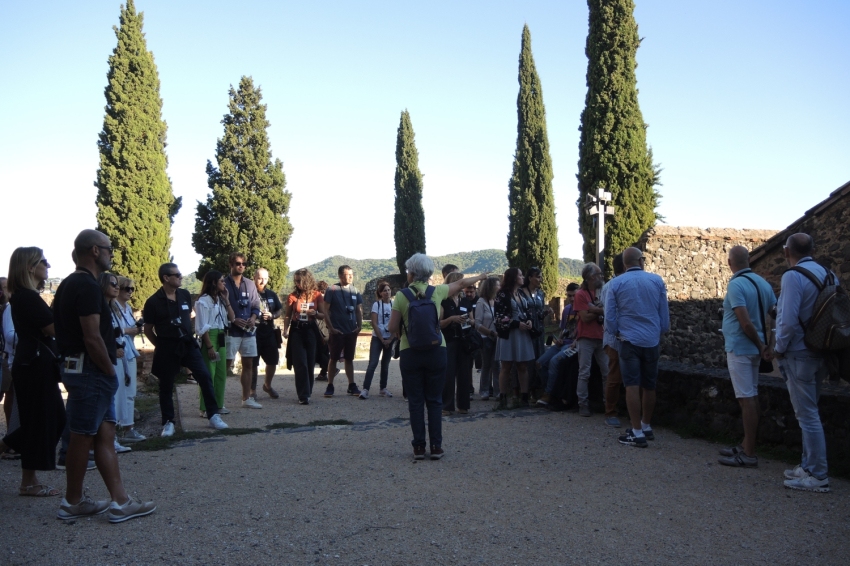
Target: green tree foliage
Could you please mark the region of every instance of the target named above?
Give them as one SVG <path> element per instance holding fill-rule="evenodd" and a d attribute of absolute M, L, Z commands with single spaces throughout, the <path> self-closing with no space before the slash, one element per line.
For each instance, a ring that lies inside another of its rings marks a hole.
<path fill-rule="evenodd" d="M 654 225 L 658 218 L 655 211 L 660 197 L 655 188 L 659 183 L 659 170 L 653 163 L 653 155 L 646 142 L 646 127 L 639 107 L 636 83 L 636 53 L 640 43 L 634 12 L 634 0 L 589 0 L 589 31 L 586 44 L 586 54 L 588 58 L 586 106 L 581 115 L 578 184 L 579 229 L 584 239 L 584 259 L 595 262 L 596 246 L 596 230 L 593 218 L 585 210 L 586 194 L 594 194 L 599 187 L 612 192 L 615 216 L 606 220 L 606 272 L 610 273 L 613 256 L 637 242 L 641 234 Z"/>
<path fill-rule="evenodd" d="M 223 117 L 224 137 L 218 140 L 216 150 L 217 168 L 208 161 L 206 171 L 211 192 L 205 203 L 198 202 L 193 243 L 195 251 L 202 256 L 197 275 L 200 280 L 212 268 L 225 273 L 229 272 L 228 257 L 233 251 L 245 253 L 250 269 L 262 266 L 268 270 L 271 284 L 276 287 L 283 282 L 288 272 L 286 247 L 293 231 L 288 216 L 291 194 L 285 190 L 286 181 L 281 160 L 272 158 L 267 133 L 266 105 L 261 103 L 261 89 L 254 86 L 252 78 L 242 76 L 238 89 L 230 88 L 229 113 Z"/>
<path fill-rule="evenodd" d="M 143 31 L 143 14 L 136 12 L 133 0 L 129 0 L 126 6 L 120 6 L 120 27 L 114 27 L 118 42 L 109 60 L 108 83 L 105 89 L 106 105 L 103 127 L 98 140 L 100 163 L 95 184 L 97 190 L 97 228 L 107 235 L 116 249 L 113 264 L 113 272 L 135 279 L 134 305 L 138 308 L 160 285 L 156 274 L 160 264 L 169 261 L 171 223 L 182 202 L 174 197 L 170 180 L 167 175 L 166 136 L 167 127 L 161 116 L 162 102 L 159 92 L 160 83 L 153 55 L 147 48 Z"/>
<path fill-rule="evenodd" d="M 527 25 L 523 27 L 521 50 L 519 61 L 519 93 L 517 101 L 518 127 L 517 145 L 513 165 L 513 171 L 509 184 L 509 228 L 506 257 L 510 265 L 525 270 L 535 265 L 542 270 L 543 278 L 541 284 L 545 292 L 551 297 L 556 293 L 558 281 L 558 244 L 552 184 L 553 177 L 541 83 L 533 61 L 530 32 Z"/>
<path fill-rule="evenodd" d="M 418 153 L 415 143 L 415 136 L 409 114 L 406 109 L 401 115 L 397 136 L 395 183 L 395 203 L 394 232 L 396 251 L 396 261 L 400 274 L 406 274 L 405 263 L 414 253 L 426 253 L 424 209 L 422 203 L 423 182 L 418 163 Z"/>

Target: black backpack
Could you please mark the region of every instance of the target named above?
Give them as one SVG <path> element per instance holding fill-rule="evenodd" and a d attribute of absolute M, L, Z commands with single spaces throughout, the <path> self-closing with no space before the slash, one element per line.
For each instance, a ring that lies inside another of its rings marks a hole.
<path fill-rule="evenodd" d="M 437 307 L 431 298 L 436 288 L 429 285 L 423 295 L 415 295 L 410 288 L 401 289 L 401 293 L 409 300 L 408 308 L 407 325 L 402 321 L 402 327 L 407 337 L 410 348 L 417 350 L 429 350 L 442 344 L 443 337 L 440 328 Z"/>
<path fill-rule="evenodd" d="M 836 352 L 850 348 L 850 298 L 830 270 L 826 270 L 826 276 L 823 282 L 819 281 L 811 271 L 799 266 L 789 268 L 806 276 L 816 287 L 818 291 L 811 317 L 805 325 L 801 319 L 800 323 L 804 330 L 804 342 L 809 349 L 818 352 Z"/>

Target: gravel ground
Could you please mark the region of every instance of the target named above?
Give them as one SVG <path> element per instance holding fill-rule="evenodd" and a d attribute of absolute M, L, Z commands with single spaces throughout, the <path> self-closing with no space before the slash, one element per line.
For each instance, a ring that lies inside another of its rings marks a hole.
<path fill-rule="evenodd" d="M 377 397 L 377 383 L 368 402 L 344 395 L 344 376 L 337 377 L 337 397 L 321 398 L 325 383 L 318 382 L 310 406 L 297 405 L 291 373 L 279 372 L 274 384 L 282 397 L 275 401 L 260 393 L 263 410 L 239 409 L 237 379 L 229 377 L 226 403 L 234 412 L 224 418 L 233 427 L 263 427 L 272 423 L 346 419 L 354 425 L 309 427 L 183 442 L 168 450 L 127 453 L 118 457 L 127 488 L 132 495 L 156 500 L 159 509 L 151 516 L 111 526 L 104 516 L 67 523 L 54 519 L 59 500 L 18 497 L 19 462 L 0 461 L 0 563 L 73 564 L 243 564 L 265 562 L 284 564 L 547 564 L 579 562 L 624 564 L 846 564 L 850 545 L 850 511 L 848 481 L 832 480 L 830 494 L 795 493 L 782 487 L 783 462 L 762 460 L 759 470 L 728 469 L 716 464 L 717 445 L 656 429 L 657 440 L 645 451 L 618 445 L 615 431 L 604 426 L 601 415 L 589 418 L 530 409 L 494 413 L 489 402 L 473 401 L 470 415 L 443 418 L 445 457 L 440 461 L 413 462 L 406 405 L 403 399 L 395 361 L 389 378 L 393 399 Z M 182 426 L 186 430 L 209 430 L 198 415 L 196 386 L 179 387 Z M 90 472 L 86 482 L 92 497 L 108 497 L 100 477 Z M 41 472 L 41 480 L 64 489 L 64 472 Z M 360 385 L 365 361 L 357 361 L 355 378 Z"/>

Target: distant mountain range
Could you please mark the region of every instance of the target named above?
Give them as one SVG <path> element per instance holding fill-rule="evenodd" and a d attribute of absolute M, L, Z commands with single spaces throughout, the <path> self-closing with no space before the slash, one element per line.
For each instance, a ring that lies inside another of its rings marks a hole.
<path fill-rule="evenodd" d="M 331 284 L 338 281 L 337 269 L 341 265 L 350 265 L 355 273 L 355 282 L 361 285 L 375 278 L 399 272 L 395 259 L 365 259 L 361 260 L 339 256 L 333 256 L 312 265 L 307 266 L 317 280 L 324 280 Z M 486 271 L 501 274 L 509 267 L 503 250 L 490 249 L 484 250 L 456 253 L 443 256 L 429 256 L 434 260 L 437 274 L 444 264 L 456 264 L 462 273 L 480 273 Z M 581 270 L 585 263 L 580 260 L 561 258 L 559 262 L 559 274 L 560 278 L 580 279 Z"/>

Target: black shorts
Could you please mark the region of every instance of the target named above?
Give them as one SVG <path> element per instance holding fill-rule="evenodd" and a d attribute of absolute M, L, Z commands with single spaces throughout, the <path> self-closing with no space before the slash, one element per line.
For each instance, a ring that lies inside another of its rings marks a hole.
<path fill-rule="evenodd" d="M 330 359 L 333 361 L 339 360 L 341 353 L 346 360 L 353 361 L 357 342 L 358 334 L 356 331 L 349 334 L 332 334 L 329 341 Z"/>
<path fill-rule="evenodd" d="M 257 334 L 257 350 L 258 354 L 257 363 L 261 357 L 263 361 L 267 366 L 270 365 L 276 366 L 279 364 L 280 356 L 280 352 L 277 344 L 277 340 L 274 333 L 272 331 L 270 334 L 264 335 Z"/>

